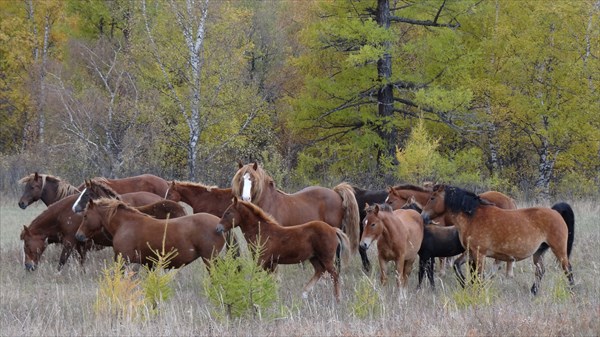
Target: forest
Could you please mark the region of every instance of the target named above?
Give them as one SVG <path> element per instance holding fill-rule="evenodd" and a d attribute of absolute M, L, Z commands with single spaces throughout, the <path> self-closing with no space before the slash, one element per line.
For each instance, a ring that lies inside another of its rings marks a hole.
<path fill-rule="evenodd" d="M 597 196 L 600 186 L 600 1 L 400 0 L 17 0 L 0 2 L 0 192 L 14 192 L 18 187 L 16 180 L 34 171 L 56 175 L 76 185 L 94 175 L 112 178 L 148 173 L 170 178 L 228 187 L 239 162 L 260 162 L 283 190 L 291 192 L 308 185 L 332 186 L 344 181 L 368 188 L 381 188 L 399 183 L 445 182 L 478 190 L 493 189 L 521 197 L 541 200 Z"/>

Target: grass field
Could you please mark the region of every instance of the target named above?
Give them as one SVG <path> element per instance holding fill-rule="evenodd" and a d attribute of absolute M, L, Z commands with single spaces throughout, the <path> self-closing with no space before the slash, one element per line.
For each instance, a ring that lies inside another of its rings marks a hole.
<path fill-rule="evenodd" d="M 84 268 L 72 257 L 61 272 L 56 271 L 61 246 L 52 245 L 47 249 L 37 270 L 27 273 L 22 265 L 22 243 L 19 239 L 20 230 L 46 208 L 43 204 L 32 205 L 26 210 L 22 210 L 5 198 L 0 205 L 0 335 L 5 336 L 130 336 L 167 335 L 188 336 L 209 335 L 330 336 L 401 335 L 432 336 L 475 336 L 479 335 L 512 336 L 556 335 L 565 336 L 600 336 L 600 204 L 590 202 L 572 203 L 576 217 L 576 238 L 571 258 L 576 284 L 573 295 L 563 297 L 559 291 L 565 282 L 563 274 L 550 251 L 545 255 L 546 271 L 539 296 L 533 297 L 529 291 L 534 277 L 531 259 L 515 263 L 515 279 L 507 279 L 502 272 L 491 279 L 488 288 L 493 295 L 489 302 L 465 307 L 460 304 L 462 292 L 451 271 L 442 276 L 436 273 L 438 289 L 433 293 L 428 286 L 416 291 L 416 269 L 411 275 L 406 298 L 400 296 L 393 283 L 383 288 L 379 283 L 376 266 L 374 274 L 366 276 L 362 273 L 358 254 L 342 272 L 342 300 L 335 303 L 330 280 L 321 280 L 306 300 L 301 298 L 301 288 L 313 273 L 310 265 L 281 266 L 277 275 L 280 286 L 279 301 L 267 318 L 220 319 L 215 315 L 216 309 L 203 294 L 202 281 L 207 275 L 203 264 L 197 261 L 185 267 L 176 275 L 174 296 L 160 307 L 159 313 L 148 320 L 122 320 L 97 314 L 93 305 L 97 296 L 99 276 L 106 260 L 112 261 L 112 249 L 89 253 Z M 367 315 L 358 317 L 357 309 L 365 299 L 365 291 L 359 285 L 368 284 L 367 279 L 374 284 L 375 304 Z M 370 248 L 371 261 L 376 264 L 375 250 Z"/>

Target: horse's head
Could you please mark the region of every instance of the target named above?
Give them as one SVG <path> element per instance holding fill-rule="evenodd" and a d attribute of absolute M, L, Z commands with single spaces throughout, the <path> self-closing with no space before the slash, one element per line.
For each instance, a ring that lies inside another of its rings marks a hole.
<path fill-rule="evenodd" d="M 443 214 L 446 210 L 446 205 L 445 198 L 447 186 L 446 185 L 438 184 L 433 187 L 433 191 L 430 196 L 426 204 L 422 208 L 421 215 L 423 219 L 425 224 L 429 224 L 433 218 L 435 218 Z"/>
<path fill-rule="evenodd" d="M 21 209 L 26 209 L 29 205 L 38 200 L 42 197 L 45 182 L 44 175 L 39 175 L 36 171 L 34 174 L 31 174 L 19 180 L 19 184 L 20 183 L 24 184 L 23 189 L 23 194 L 19 200 L 18 204 Z"/>
<path fill-rule="evenodd" d="M 101 207 L 95 203 L 93 199 L 90 199 L 85 209 L 83 214 L 83 218 L 82 222 L 77 231 L 75 235 L 76 239 L 83 242 L 92 237 L 101 231 L 103 227 L 104 222 L 110 221 L 105 214 L 101 211 Z"/>
<path fill-rule="evenodd" d="M 232 197 L 232 204 L 230 204 L 223 214 L 216 228 L 217 233 L 221 234 L 230 230 L 238 224 L 240 223 L 240 218 L 241 218 L 240 214 L 239 207 L 241 203 L 239 202 L 237 197 Z"/>
<path fill-rule="evenodd" d="M 178 185 L 176 181 L 172 181 L 165 195 L 165 199 L 170 200 L 177 202 L 181 201 L 182 197 L 178 190 Z"/>
<path fill-rule="evenodd" d="M 359 244 L 362 249 L 368 249 L 372 243 L 378 239 L 383 231 L 383 221 L 380 215 L 383 205 L 376 204 L 369 206 L 371 205 L 366 204 L 365 208 L 366 214 L 365 218 L 363 222 L 363 233 Z"/>
<path fill-rule="evenodd" d="M 272 178 L 256 163 L 242 165 L 239 162 L 240 167 L 232 179 L 232 193 L 243 200 L 250 202 L 256 202 L 261 196 L 264 189 L 268 187 L 274 187 L 274 182 Z"/>
<path fill-rule="evenodd" d="M 411 209 L 421 213 L 423 209 L 423 206 L 418 202 L 416 200 L 414 196 L 411 196 L 407 201 L 400 209 Z"/>
<path fill-rule="evenodd" d="M 31 271 L 35 270 L 42 254 L 46 248 L 48 244 L 48 240 L 46 236 L 41 234 L 36 234 L 32 233 L 30 229 L 25 225 L 20 235 L 20 239 L 23 240 L 23 263 L 26 270 Z"/>
<path fill-rule="evenodd" d="M 388 191 L 388 195 L 385 201 L 385 203 L 389 205 L 394 209 L 398 209 L 402 207 L 408 200 L 408 199 L 411 195 L 408 194 L 407 191 L 399 189 L 394 189 L 396 188 L 390 186 L 387 190 Z"/>

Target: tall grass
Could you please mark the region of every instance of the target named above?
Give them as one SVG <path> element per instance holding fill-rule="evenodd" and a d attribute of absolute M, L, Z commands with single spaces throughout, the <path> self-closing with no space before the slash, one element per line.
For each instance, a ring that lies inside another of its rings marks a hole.
<path fill-rule="evenodd" d="M 208 275 L 203 263 L 196 261 L 180 270 L 173 281 L 173 292 L 170 299 L 162 304 L 160 313 L 147 320 L 106 319 L 106 315 L 98 315 L 94 308 L 98 291 L 98 281 L 107 260 L 111 263 L 113 256 L 112 249 L 90 252 L 83 268 L 72 256 L 61 272 L 56 271 L 61 246 L 51 245 L 44 254 L 37 270 L 27 273 L 22 265 L 22 245 L 19 239 L 20 230 L 45 209 L 43 205 L 32 206 L 23 212 L 12 202 L 0 204 L 0 335 L 5 336 L 134 336 L 163 335 L 191 336 L 204 335 L 317 335 L 321 336 L 406 335 L 442 336 L 455 335 L 512 335 L 516 336 L 551 335 L 598 336 L 600 329 L 599 316 L 600 304 L 600 229 L 600 206 L 596 202 L 573 202 L 576 218 L 576 235 L 572 258 L 576 286 L 572 295 L 564 291 L 564 276 L 550 250 L 545 256 L 546 271 L 538 297 L 533 297 L 529 291 L 534 278 L 534 268 L 530 259 L 515 263 L 515 279 L 508 279 L 500 272 L 486 284 L 494 293 L 493 301 L 485 305 L 458 305 L 454 297 L 461 289 L 451 271 L 442 276 L 436 273 L 438 289 L 433 293 L 427 285 L 416 291 L 416 270 L 411 274 L 407 296 L 401 297 L 393 282 L 384 288 L 379 283 L 376 250 L 372 248 L 369 252 L 375 271 L 370 275 L 363 275 L 358 254 L 342 272 L 342 298 L 338 304 L 333 297 L 331 281 L 324 279 L 317 284 L 307 299 L 302 299 L 301 290 L 313 273 L 310 265 L 280 266 L 276 276 L 279 284 L 278 313 L 273 318 L 258 320 L 250 318 L 222 319 L 213 316 L 215 309 L 204 293 L 201 285 Z"/>

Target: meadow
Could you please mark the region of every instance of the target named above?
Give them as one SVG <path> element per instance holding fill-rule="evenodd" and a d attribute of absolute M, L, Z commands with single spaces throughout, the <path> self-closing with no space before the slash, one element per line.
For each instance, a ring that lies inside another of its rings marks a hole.
<path fill-rule="evenodd" d="M 450 269 L 443 276 L 436 272 L 437 290 L 431 291 L 427 282 L 421 290 L 417 290 L 416 268 L 411 274 L 409 287 L 405 297 L 400 296 L 393 282 L 383 287 L 379 283 L 375 246 L 368 251 L 375 270 L 369 275 L 363 274 L 358 253 L 342 271 L 342 297 L 339 303 L 334 302 L 331 281 L 322 279 L 305 300 L 301 295 L 301 289 L 313 273 L 310 265 L 280 266 L 277 275 L 279 286 L 279 299 L 269 314 L 261 317 L 223 318 L 218 315 L 219 309 L 209 302 L 202 287 L 202 281 L 208 275 L 204 266 L 199 260 L 181 269 L 175 277 L 173 297 L 161 304 L 158 312 L 149 319 L 124 319 L 98 314 L 94 307 L 98 291 L 98 281 L 106 261 L 111 262 L 113 254 L 110 248 L 89 253 L 83 268 L 72 256 L 61 272 L 56 271 L 61 246 L 49 245 L 37 270 L 27 273 L 22 264 L 22 243 L 19 238 L 21 229 L 46 208 L 39 202 L 24 210 L 18 209 L 14 197 L 4 197 L 0 205 L 0 336 L 162 336 L 169 335 L 184 336 L 213 335 L 236 336 L 386 336 L 394 335 L 447 336 L 509 335 L 514 336 L 600 336 L 600 203 L 588 201 L 572 201 L 576 219 L 575 245 L 571 257 L 576 285 L 572 294 L 564 294 L 565 278 L 550 250 L 545 256 L 546 270 L 539 296 L 533 297 L 529 291 L 534 277 L 531 259 L 516 262 L 514 279 L 507 279 L 503 270 L 490 279 L 485 288 L 491 295 L 486 299 L 471 305 L 460 304 L 465 295 Z M 366 306 L 368 312 L 361 311 Z"/>

